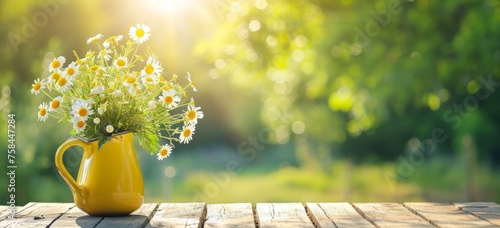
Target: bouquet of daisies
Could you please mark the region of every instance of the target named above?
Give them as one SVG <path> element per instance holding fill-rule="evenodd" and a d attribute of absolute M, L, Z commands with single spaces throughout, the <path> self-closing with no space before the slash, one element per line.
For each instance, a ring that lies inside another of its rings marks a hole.
<path fill-rule="evenodd" d="M 99 34 L 86 40 L 88 45 L 97 45 L 97 50 L 89 50 L 82 59 L 75 51 L 76 60 L 64 66 L 66 62 L 66 58 L 62 56 L 55 58 L 49 65 L 49 76 L 41 80 L 37 78 L 32 86 L 31 93 L 37 95 L 42 93 L 48 97 L 51 101 L 40 104 L 38 114 L 38 121 L 46 121 L 49 116 L 73 125 L 71 134 L 80 137 L 99 140 L 99 147 L 112 138 L 114 134 L 125 132 L 131 132 L 138 137 L 140 145 L 152 154 L 156 153 L 160 161 L 171 154 L 175 142 L 188 143 L 192 139 L 198 119 L 204 118 L 200 107 L 196 107 L 194 99 L 187 96 L 187 89 L 196 90 L 189 73 L 186 74 L 187 82 L 184 87 L 177 83 L 178 76 L 174 74 L 169 78 L 163 77 L 163 69 L 155 54 L 149 50 L 145 55 L 138 53 L 140 45 L 149 39 L 150 29 L 148 25 L 139 24 L 131 27 L 129 31 L 130 40 L 122 45 L 123 35 L 113 36 L 103 41 L 103 35 Z M 160 139 L 165 139 L 168 143 L 164 145 L 160 145 Z"/>

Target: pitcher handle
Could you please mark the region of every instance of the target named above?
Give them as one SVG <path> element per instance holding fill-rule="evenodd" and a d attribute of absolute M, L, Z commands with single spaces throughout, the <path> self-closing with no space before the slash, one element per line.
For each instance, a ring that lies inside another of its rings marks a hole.
<path fill-rule="evenodd" d="M 81 139 L 70 139 L 63 143 L 58 149 L 55 155 L 55 164 L 59 173 L 69 186 L 73 192 L 77 194 L 81 197 L 84 198 L 87 194 L 86 190 L 84 186 L 76 182 L 75 180 L 67 170 L 63 162 L 63 155 L 70 147 L 74 146 L 78 146 L 82 147 L 85 151 L 90 149 L 88 144 L 80 140 Z"/>

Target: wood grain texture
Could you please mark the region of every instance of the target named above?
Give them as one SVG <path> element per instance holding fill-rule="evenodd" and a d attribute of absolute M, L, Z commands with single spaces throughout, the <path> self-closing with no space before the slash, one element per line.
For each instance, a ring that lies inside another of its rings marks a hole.
<path fill-rule="evenodd" d="M 151 220 L 149 226 L 152 227 L 203 227 L 206 211 L 205 203 L 164 203 L 160 204 L 156 213 Z"/>
<path fill-rule="evenodd" d="M 366 218 L 378 227 L 435 227 L 420 217 L 410 211 L 402 205 L 397 203 L 356 203 L 352 206 Z"/>
<path fill-rule="evenodd" d="M 45 227 L 49 225 L 67 211 L 76 206 L 72 203 L 28 203 L 25 207 L 21 208 L 17 214 L 15 219 L 5 219 L 0 222 L 0 227 L 39 227 Z"/>
<path fill-rule="evenodd" d="M 104 228 L 111 227 L 124 228 L 145 227 L 149 223 L 153 216 L 159 204 L 153 203 L 146 203 L 148 204 L 143 204 L 140 208 L 133 212 L 129 216 L 113 217 L 104 217 L 100 223 L 95 228 Z"/>
<path fill-rule="evenodd" d="M 437 226 L 442 227 L 491 227 L 494 225 L 489 222 L 475 216 L 467 212 L 468 211 L 461 210 L 450 203 L 404 203 L 405 206 L 428 221 Z"/>
<path fill-rule="evenodd" d="M 454 205 L 460 209 L 468 212 L 476 216 L 486 220 L 495 225 L 500 226 L 500 205 L 496 203 L 492 202 L 468 202 L 464 203 L 454 203 Z"/>
<path fill-rule="evenodd" d="M 64 214 L 52 223 L 51 228 L 71 228 L 73 227 L 92 228 L 94 227 L 102 221 L 103 217 L 98 217 L 90 216 L 86 213 L 79 209 L 78 207 L 74 206 L 74 207 Z"/>
<path fill-rule="evenodd" d="M 249 203 L 235 203 L 231 204 L 211 204 L 207 205 L 207 213 L 206 220 L 203 227 L 255 227 L 254 214 L 253 215 L 252 205 Z"/>
<path fill-rule="evenodd" d="M 312 220 L 316 227 L 321 228 L 332 228 L 355 227 L 364 228 L 373 227 L 375 226 L 368 221 L 353 208 L 351 204 L 343 202 L 345 203 L 306 203 L 307 212 L 309 216 Z"/>
<path fill-rule="evenodd" d="M 257 214 L 256 216 L 259 227 L 310 227 L 314 227 L 305 210 L 304 206 L 300 203 L 258 203 L 256 207 Z"/>

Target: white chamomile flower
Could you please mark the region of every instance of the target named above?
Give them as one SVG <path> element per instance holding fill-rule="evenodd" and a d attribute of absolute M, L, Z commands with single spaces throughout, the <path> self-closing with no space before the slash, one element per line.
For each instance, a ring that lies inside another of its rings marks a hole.
<path fill-rule="evenodd" d="M 200 111 L 201 107 L 195 107 L 194 105 L 190 105 L 188 106 L 188 110 L 185 114 L 187 119 L 189 123 L 193 124 L 197 124 L 197 120 L 200 119 L 201 119 L 205 116 L 204 115 L 202 111 Z"/>
<path fill-rule="evenodd" d="M 100 85 L 101 86 L 97 86 L 91 89 L 90 93 L 93 94 L 100 94 L 104 93 L 105 89 L 104 86 Z"/>
<path fill-rule="evenodd" d="M 64 75 L 70 78 L 74 78 L 77 74 L 78 76 L 79 69 L 78 65 L 74 62 L 73 62 L 68 65 L 68 66 L 64 71 Z"/>
<path fill-rule="evenodd" d="M 88 39 L 87 40 L 87 44 L 89 44 L 93 42 L 97 42 L 98 40 L 102 39 L 103 35 L 100 33 L 95 36 Z"/>
<path fill-rule="evenodd" d="M 163 69 L 160 64 L 158 60 L 155 60 L 151 57 L 149 57 L 144 68 L 141 72 L 141 75 L 146 76 L 153 76 L 151 75 L 160 76 L 163 71 Z"/>
<path fill-rule="evenodd" d="M 93 121 L 95 124 L 99 124 L 100 123 L 100 119 L 101 118 L 97 117 L 93 119 Z"/>
<path fill-rule="evenodd" d="M 155 85 L 159 83 L 159 80 L 157 76 L 153 75 L 147 75 L 149 76 L 145 76 L 141 78 L 142 83 L 145 85 Z"/>
<path fill-rule="evenodd" d="M 165 144 L 159 151 L 157 154 L 157 158 L 158 160 L 162 160 L 170 155 L 172 151 L 172 147 L 168 144 Z"/>
<path fill-rule="evenodd" d="M 114 127 L 111 125 L 107 125 L 106 128 L 106 132 L 108 133 L 112 133 L 114 131 Z"/>
<path fill-rule="evenodd" d="M 119 68 L 126 68 L 128 63 L 128 62 L 127 58 L 123 57 L 119 57 L 113 62 L 113 66 L 114 65 Z"/>
<path fill-rule="evenodd" d="M 111 57 L 109 54 L 113 53 L 112 52 L 109 48 L 108 50 L 109 45 L 110 44 L 105 42 L 103 45 L 104 45 L 104 48 L 99 52 L 98 59 L 105 59 L 103 60 L 108 61 L 112 58 Z"/>
<path fill-rule="evenodd" d="M 150 35 L 150 31 L 151 31 L 149 26 L 142 24 L 137 24 L 136 26 L 132 26 L 129 31 L 129 35 L 131 39 L 138 43 L 142 43 L 148 40 Z"/>
<path fill-rule="evenodd" d="M 62 67 L 66 60 L 65 57 L 61 56 L 56 58 L 50 63 L 49 68 L 49 72 L 60 71 Z"/>
<path fill-rule="evenodd" d="M 180 97 L 176 96 L 176 91 L 173 89 L 171 89 L 167 91 L 162 91 L 162 95 L 159 97 L 159 101 L 163 104 L 168 108 L 172 109 L 178 106 L 181 99 Z"/>
<path fill-rule="evenodd" d="M 122 97 L 123 96 L 123 92 L 121 90 L 117 90 L 113 92 L 112 91 L 112 95 L 116 97 Z"/>
<path fill-rule="evenodd" d="M 68 78 L 64 76 L 62 76 L 57 80 L 56 85 L 59 90 L 59 91 L 63 92 L 67 90 L 67 89 L 73 85 L 73 81 Z"/>
<path fill-rule="evenodd" d="M 49 111 L 52 112 L 57 111 L 62 103 L 63 101 L 63 97 L 61 96 L 57 96 L 59 97 L 56 97 L 50 102 L 49 107 Z"/>
<path fill-rule="evenodd" d="M 152 100 L 153 101 L 149 101 L 148 104 L 148 108 L 150 109 L 154 109 L 158 106 L 156 106 L 156 101 Z"/>
<path fill-rule="evenodd" d="M 39 94 L 41 90 L 45 88 L 45 84 L 44 81 L 40 81 L 40 79 L 36 79 L 35 81 L 34 79 L 34 84 L 32 84 L 31 94 L 39 95 L 37 94 Z"/>
<path fill-rule="evenodd" d="M 88 102 L 82 99 L 75 99 L 73 102 L 71 115 L 78 117 L 80 117 L 86 120 L 90 117 L 89 116 L 94 114 L 94 112 Z"/>
<path fill-rule="evenodd" d="M 190 140 L 192 140 L 192 136 L 194 133 L 195 129 L 195 125 L 189 124 L 186 127 L 186 124 L 183 128 L 183 129 L 180 134 L 180 143 L 185 143 L 185 144 L 189 143 Z"/>
<path fill-rule="evenodd" d="M 106 103 L 102 104 L 98 107 L 98 111 L 97 109 L 99 115 L 103 115 L 103 113 L 107 111 L 107 107 Z"/>
<path fill-rule="evenodd" d="M 78 133 L 82 132 L 85 128 L 86 127 L 86 123 L 84 118 L 77 116 L 72 117 L 73 127 L 76 131 Z"/>
<path fill-rule="evenodd" d="M 40 103 L 38 114 L 38 121 L 46 121 L 48 117 L 48 107 L 46 103 L 44 101 L 41 105 Z"/>

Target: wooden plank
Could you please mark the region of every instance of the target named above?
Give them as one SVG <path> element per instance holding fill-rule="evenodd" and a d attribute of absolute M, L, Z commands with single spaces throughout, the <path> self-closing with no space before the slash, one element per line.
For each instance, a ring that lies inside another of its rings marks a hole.
<path fill-rule="evenodd" d="M 206 210 L 205 203 L 164 203 L 160 204 L 156 213 L 151 220 L 149 225 L 152 227 L 177 227 L 181 226 L 186 227 L 202 227 L 206 214 Z"/>
<path fill-rule="evenodd" d="M 55 221 L 53 223 L 50 227 L 60 228 L 81 227 L 94 227 L 102 221 L 103 217 L 98 217 L 90 216 L 75 206 L 65 213 Z"/>
<path fill-rule="evenodd" d="M 132 228 L 137 227 L 145 227 L 149 222 L 153 216 L 159 204 L 153 203 L 149 203 L 147 204 L 143 204 L 140 208 L 133 212 L 129 216 L 113 217 L 106 217 L 96 226 L 97 228 L 104 227 L 102 228 L 113 227 L 118 227 L 123 228 L 128 227 Z"/>
<path fill-rule="evenodd" d="M 454 203 L 455 206 L 476 216 L 486 220 L 495 225 L 500 226 L 500 205 L 496 203 L 492 202 L 468 202 L 464 203 Z"/>
<path fill-rule="evenodd" d="M 435 227 L 420 217 L 416 215 L 410 211 L 402 205 L 397 203 L 356 203 L 352 205 L 356 208 L 356 210 L 372 223 L 379 227 Z"/>
<path fill-rule="evenodd" d="M 314 227 L 313 223 L 312 223 L 307 214 L 303 205 L 299 203 L 258 203 L 256 207 L 257 212 L 256 217 L 257 222 L 259 227 Z"/>
<path fill-rule="evenodd" d="M 27 209 L 27 208 L 31 207 L 36 203 L 31 202 L 22 207 L 18 206 L 16 206 L 16 214 L 22 211 Z M 0 212 L 0 222 L 4 220 L 9 219 L 8 217 L 10 213 L 10 211 L 6 210 L 4 210 Z"/>
<path fill-rule="evenodd" d="M 20 210 L 17 214 L 15 219 L 7 219 L 0 221 L 0 227 L 45 227 L 49 225 L 64 213 L 70 210 L 75 205 L 71 203 L 33 203 L 27 205 Z"/>
<path fill-rule="evenodd" d="M 234 203 L 232 204 L 211 204 L 207 205 L 207 213 L 206 220 L 203 227 L 256 227 L 253 214 L 252 205 L 249 203 Z"/>
<path fill-rule="evenodd" d="M 494 225 L 486 221 L 479 218 L 465 211 L 459 209 L 450 203 L 404 203 L 405 206 L 428 221 L 437 226 L 442 227 L 491 227 Z"/>
<path fill-rule="evenodd" d="M 361 215 L 348 203 L 344 202 L 345 203 L 306 203 L 306 209 L 309 216 L 312 220 L 316 227 L 321 228 L 332 228 L 339 227 L 337 228 L 348 227 L 358 227 L 362 228 L 369 227 L 375 227 Z"/>

